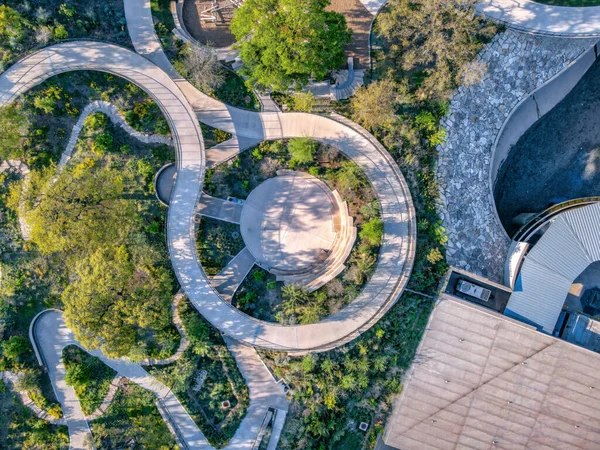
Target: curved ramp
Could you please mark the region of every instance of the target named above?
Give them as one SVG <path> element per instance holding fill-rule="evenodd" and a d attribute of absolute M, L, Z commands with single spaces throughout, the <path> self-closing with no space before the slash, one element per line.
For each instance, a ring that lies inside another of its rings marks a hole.
<path fill-rule="evenodd" d="M 142 88 L 155 100 L 170 124 L 176 149 L 178 174 L 171 199 L 168 217 L 167 238 L 173 268 L 182 287 L 198 311 L 214 326 L 227 335 L 248 344 L 270 349 L 301 352 L 326 350 L 350 341 L 369 328 L 395 303 L 408 280 L 414 258 L 416 234 L 414 207 L 405 180 L 387 151 L 368 133 L 340 116 L 336 119 L 301 113 L 255 113 L 230 107 L 201 93 L 187 83 L 175 83 L 166 73 L 143 57 L 123 48 L 110 44 L 87 41 L 74 41 L 48 47 L 21 60 L 0 76 L 0 104 L 6 104 L 33 86 L 58 73 L 75 70 L 94 70 L 110 72 L 128 79 Z M 316 324 L 297 326 L 282 326 L 257 320 L 246 315 L 225 302 L 212 287 L 200 265 L 195 245 L 194 213 L 203 184 L 205 169 L 205 154 L 198 122 L 188 100 L 192 101 L 207 124 L 230 131 L 238 135 L 261 140 L 309 136 L 340 149 L 360 167 L 371 182 L 381 205 L 384 233 L 379 259 L 374 274 L 357 299 L 341 311 Z"/>

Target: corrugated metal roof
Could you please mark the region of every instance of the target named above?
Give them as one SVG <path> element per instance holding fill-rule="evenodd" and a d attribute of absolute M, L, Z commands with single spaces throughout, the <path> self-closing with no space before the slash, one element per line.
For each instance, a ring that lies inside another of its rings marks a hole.
<path fill-rule="evenodd" d="M 547 333 L 552 333 L 562 309 L 572 283 L 591 263 L 600 260 L 600 204 L 594 204 L 565 212 L 558 216 L 525 258 L 519 276 L 516 287 L 507 304 L 505 314 L 539 326 Z"/>
<path fill-rule="evenodd" d="M 395 400 L 392 414 L 387 424 L 384 440 L 387 445 L 403 450 L 512 449 L 552 449 L 597 450 L 600 444 L 600 355 L 536 331 L 532 328 L 487 309 L 444 295 L 434 310 L 412 365 L 406 377 L 401 395 Z"/>

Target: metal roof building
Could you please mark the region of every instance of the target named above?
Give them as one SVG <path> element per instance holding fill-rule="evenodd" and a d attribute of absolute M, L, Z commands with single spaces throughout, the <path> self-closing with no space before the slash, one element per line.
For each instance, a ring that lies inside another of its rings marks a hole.
<path fill-rule="evenodd" d="M 600 260 L 600 204 L 594 204 L 564 212 L 558 216 L 537 243 L 526 256 L 512 294 L 506 307 L 505 314 L 530 324 L 547 333 L 553 332 L 569 290 L 575 279 L 592 263 Z"/>
<path fill-rule="evenodd" d="M 489 310 L 445 294 L 435 307 L 411 368 L 407 374 L 402 392 L 396 400 L 383 440 L 386 445 L 403 450 L 506 449 L 537 449 L 594 450 L 600 448 L 600 355 L 537 331 L 532 327 Z"/>

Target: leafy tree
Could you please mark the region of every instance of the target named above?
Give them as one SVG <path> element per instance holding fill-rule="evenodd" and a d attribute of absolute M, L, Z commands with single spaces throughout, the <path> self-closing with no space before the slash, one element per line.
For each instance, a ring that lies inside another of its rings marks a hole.
<path fill-rule="evenodd" d="M 66 323 L 71 327 L 81 343 L 87 348 L 93 349 L 100 348 L 109 356 L 118 356 L 127 354 L 136 343 L 139 329 L 160 329 L 168 325 L 170 317 L 164 315 L 165 307 L 169 304 L 172 287 L 168 276 L 160 273 L 160 269 L 150 267 L 145 269 L 141 266 L 135 264 L 124 245 L 118 247 L 110 246 L 101 247 L 88 258 L 82 260 L 76 265 L 77 280 L 69 285 L 63 293 Z"/>
<path fill-rule="evenodd" d="M 324 10 L 330 3 L 326 0 L 248 0 L 235 12 L 231 25 L 231 29 L 237 40 L 240 50 L 240 56 L 245 64 L 242 72 L 249 77 L 248 84 L 272 88 L 283 91 L 293 84 L 300 85 L 306 84 L 311 76 L 321 81 L 330 71 L 341 66 L 344 60 L 344 45 L 350 41 L 351 33 L 346 24 L 345 18 L 339 13 Z"/>
<path fill-rule="evenodd" d="M 305 164 L 310 163 L 314 161 L 314 155 L 318 147 L 318 143 L 310 138 L 291 138 L 287 146 L 289 152 L 291 156 L 290 162 L 293 164 Z"/>
<path fill-rule="evenodd" d="M 364 127 L 372 131 L 391 126 L 397 119 L 396 114 L 396 110 L 400 103 L 408 102 L 409 98 L 406 85 L 399 86 L 395 81 L 386 80 L 382 80 L 360 88 L 352 99 L 351 104 L 354 120 Z"/>
<path fill-rule="evenodd" d="M 311 112 L 313 108 L 315 99 L 313 94 L 310 92 L 299 92 L 294 94 L 293 99 L 294 106 L 294 110 L 304 112 Z"/>
<path fill-rule="evenodd" d="M 0 107 L 0 160 L 20 157 L 22 154 L 24 140 L 30 128 L 30 122 L 28 117 L 22 107 L 14 103 Z"/>
<path fill-rule="evenodd" d="M 188 45 L 182 50 L 184 55 L 182 67 L 187 75 L 192 78 L 198 88 L 205 92 L 212 93 L 224 83 L 225 77 L 215 52 L 208 48 L 190 45 Z"/>
<path fill-rule="evenodd" d="M 61 251 L 67 255 L 86 254 L 90 248 L 108 242 L 118 242 L 133 229 L 131 218 L 135 216 L 135 205 L 121 199 L 124 189 L 123 177 L 118 171 L 109 169 L 101 170 L 84 162 L 74 167 L 68 167 L 63 174 L 45 193 L 40 202 L 36 205 L 37 189 L 30 189 L 27 194 L 31 196 L 29 203 L 32 209 L 28 219 L 32 228 L 32 239 L 43 253 L 47 254 Z M 45 187 L 42 180 L 40 188 Z"/>
<path fill-rule="evenodd" d="M 376 31 L 390 43 L 386 49 L 391 63 L 405 71 L 415 71 L 423 69 L 427 76 L 419 87 L 417 93 L 418 98 L 424 99 L 428 97 L 447 98 L 450 92 L 458 83 L 462 68 L 473 59 L 481 47 L 483 40 L 494 35 L 497 27 L 474 13 L 475 0 L 452 0 L 448 2 L 439 0 L 389 0 L 385 12 L 379 15 L 376 25 Z"/>

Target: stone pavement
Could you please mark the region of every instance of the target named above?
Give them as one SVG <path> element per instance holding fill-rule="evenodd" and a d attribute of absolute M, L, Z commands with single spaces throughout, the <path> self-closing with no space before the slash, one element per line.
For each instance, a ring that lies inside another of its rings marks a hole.
<path fill-rule="evenodd" d="M 531 0 L 480 0 L 476 7 L 477 11 L 488 19 L 505 24 L 508 27 L 524 32 L 537 34 L 579 38 L 584 37 L 600 37 L 600 7 L 595 6 L 585 7 L 564 7 L 539 3 Z"/>
<path fill-rule="evenodd" d="M 487 74 L 482 82 L 470 87 L 460 87 L 451 99 L 450 112 L 441 122 L 447 133 L 447 140 L 439 147 L 437 178 L 440 188 L 440 214 L 449 239 L 447 246 L 447 260 L 451 265 L 474 272 L 502 283 L 504 265 L 510 241 L 497 218 L 490 181 L 490 163 L 496 137 L 508 115 L 520 100 L 567 66 L 597 41 L 593 39 L 565 39 L 530 35 L 508 30 L 495 37 L 478 56 L 478 60 L 487 66 Z"/>

